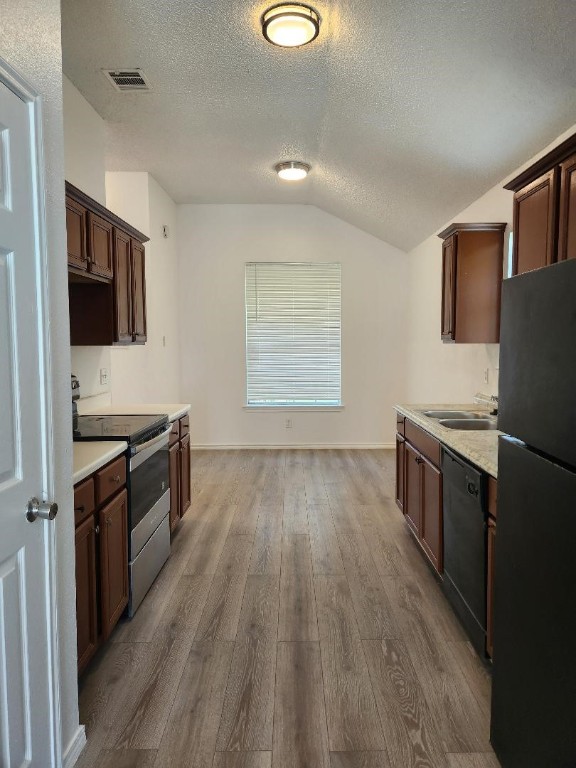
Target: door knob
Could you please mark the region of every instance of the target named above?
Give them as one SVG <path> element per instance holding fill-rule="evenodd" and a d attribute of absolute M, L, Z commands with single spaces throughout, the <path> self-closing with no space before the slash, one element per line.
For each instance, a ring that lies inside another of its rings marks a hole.
<path fill-rule="evenodd" d="M 56 517 L 58 510 L 58 506 L 56 503 L 40 502 L 37 498 L 33 497 L 27 504 L 26 515 L 28 522 L 34 522 L 39 517 L 46 520 L 52 520 Z"/>

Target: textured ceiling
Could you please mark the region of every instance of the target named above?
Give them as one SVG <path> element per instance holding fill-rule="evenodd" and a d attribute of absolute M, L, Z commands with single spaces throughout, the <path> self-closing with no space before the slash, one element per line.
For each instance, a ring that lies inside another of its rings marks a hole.
<path fill-rule="evenodd" d="M 270 3 L 232 0 L 62 0 L 64 71 L 107 123 L 107 170 L 148 170 L 178 203 L 311 203 L 403 249 L 412 248 L 576 121 L 576 2 L 569 0 L 327 0 L 312 3 L 324 19 L 318 39 L 303 49 L 280 49 L 265 42 L 259 29 L 259 16 Z M 152 85 L 152 93 L 124 94 L 115 92 L 99 69 L 141 67 Z M 282 159 L 300 159 L 313 164 L 311 177 L 297 186 L 278 181 L 271 167 Z"/>

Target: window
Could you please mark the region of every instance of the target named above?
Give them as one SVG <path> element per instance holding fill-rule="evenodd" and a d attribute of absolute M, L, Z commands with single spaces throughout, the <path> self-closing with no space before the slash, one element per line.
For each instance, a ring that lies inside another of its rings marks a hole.
<path fill-rule="evenodd" d="M 258 263 L 246 264 L 246 328 L 247 404 L 254 406 L 341 406 L 341 265 L 337 263 Z"/>

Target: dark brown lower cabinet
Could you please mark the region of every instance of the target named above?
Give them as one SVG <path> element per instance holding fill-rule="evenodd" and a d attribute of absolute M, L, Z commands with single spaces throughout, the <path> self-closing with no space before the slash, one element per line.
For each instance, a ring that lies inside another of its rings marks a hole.
<path fill-rule="evenodd" d="M 171 531 L 175 529 L 181 517 L 180 510 L 180 444 L 177 442 L 169 448 L 169 467 L 170 489 L 170 514 L 169 518 Z"/>
<path fill-rule="evenodd" d="M 97 600 L 96 530 L 95 517 L 92 515 L 76 528 L 75 537 L 76 565 L 76 586 L 77 632 L 78 672 L 83 670 L 98 648 L 99 642 Z"/>
<path fill-rule="evenodd" d="M 442 474 L 440 469 L 426 456 L 408 441 L 397 434 L 396 479 L 396 499 L 400 507 L 399 499 L 403 500 L 403 510 L 406 521 L 426 555 L 438 573 L 443 572 L 443 526 L 442 503 Z M 438 460 L 439 455 L 439 444 L 434 438 L 406 420 L 407 436 L 411 426 L 415 440 L 421 441 Z"/>
<path fill-rule="evenodd" d="M 416 535 L 420 538 L 421 522 L 421 510 L 422 502 L 420 469 L 421 455 L 407 441 L 405 444 L 405 473 L 404 496 L 404 513 L 407 523 Z"/>
<path fill-rule="evenodd" d="M 489 656 L 493 658 L 493 642 L 494 626 L 493 619 L 494 597 L 495 554 L 496 536 L 496 520 L 489 516 L 488 523 L 488 537 L 487 578 L 487 638 L 486 649 Z"/>
<path fill-rule="evenodd" d="M 116 459 L 108 465 L 77 485 L 74 490 L 74 505 L 77 524 L 75 535 L 78 674 L 82 673 L 100 645 L 108 638 L 127 605 L 129 596 L 128 575 L 128 521 L 127 492 L 122 482 L 119 491 L 99 502 L 94 493 L 95 479 L 100 482 L 110 472 L 117 476 L 119 463 L 124 459 Z"/>
<path fill-rule="evenodd" d="M 399 508 L 402 510 L 404 509 L 404 476 L 405 454 L 405 440 L 403 436 L 397 433 L 396 438 L 396 502 Z"/>
<path fill-rule="evenodd" d="M 128 603 L 128 544 L 127 540 L 128 524 L 127 491 L 125 489 L 99 512 L 100 542 L 100 584 L 102 640 L 105 641 L 110 635 Z"/>
<path fill-rule="evenodd" d="M 189 417 L 187 415 L 173 422 L 169 440 L 170 496 L 170 526 L 171 532 L 176 528 L 180 520 L 191 505 L 191 456 L 189 426 Z"/>
<path fill-rule="evenodd" d="M 190 436 L 189 434 L 181 439 L 180 458 L 180 499 L 181 517 L 187 511 L 191 504 L 191 461 Z"/>
<path fill-rule="evenodd" d="M 443 568 L 443 526 L 442 503 L 442 476 L 441 471 L 422 456 L 422 463 L 420 464 L 422 488 L 421 521 L 421 533 L 420 540 L 423 548 L 437 571 L 442 574 Z"/>

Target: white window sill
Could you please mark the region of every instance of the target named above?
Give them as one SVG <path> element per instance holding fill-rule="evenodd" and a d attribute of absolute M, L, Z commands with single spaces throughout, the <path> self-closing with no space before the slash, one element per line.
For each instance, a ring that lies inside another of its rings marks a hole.
<path fill-rule="evenodd" d="M 297 405 L 293 406 L 281 405 L 271 405 L 267 406 L 259 405 L 244 405 L 243 409 L 248 411 L 269 412 L 335 412 L 344 410 L 345 405 L 333 406 L 312 405 L 308 406 Z"/>

